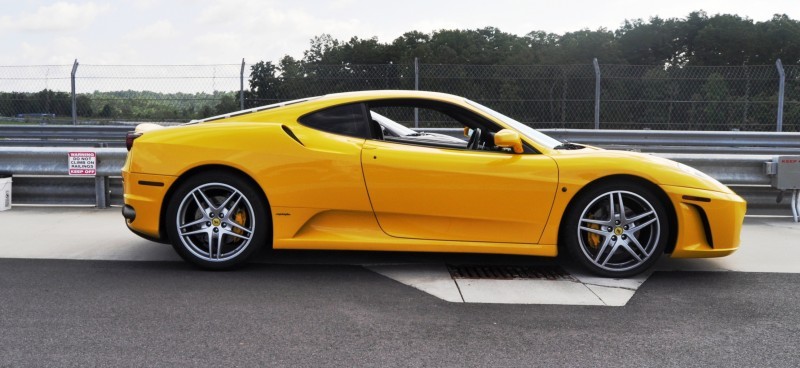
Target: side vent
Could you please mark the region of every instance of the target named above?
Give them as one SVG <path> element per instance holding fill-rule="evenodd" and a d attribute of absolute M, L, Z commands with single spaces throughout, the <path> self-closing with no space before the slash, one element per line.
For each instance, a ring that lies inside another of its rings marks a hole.
<path fill-rule="evenodd" d="M 709 220 L 706 213 L 700 206 L 689 204 L 691 206 L 696 209 L 698 213 L 703 226 L 704 234 L 708 243 L 711 248 L 714 248 L 713 238 L 710 225 Z"/>
<path fill-rule="evenodd" d="M 281 126 L 285 133 L 300 144 L 304 146 L 304 145 L 297 137 L 290 128 L 285 125 L 283 125 Z"/>

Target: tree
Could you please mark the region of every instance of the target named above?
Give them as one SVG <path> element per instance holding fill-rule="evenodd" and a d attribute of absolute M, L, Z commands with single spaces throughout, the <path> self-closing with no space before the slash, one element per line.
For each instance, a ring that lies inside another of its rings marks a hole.
<path fill-rule="evenodd" d="M 249 91 L 246 92 L 246 107 L 251 107 L 265 105 L 279 100 L 279 90 L 281 81 L 278 77 L 278 68 L 270 62 L 259 61 L 251 67 L 251 71 L 249 81 Z"/>
<path fill-rule="evenodd" d="M 742 18 L 737 15 L 717 15 L 709 19 L 704 27 L 698 31 L 693 43 L 694 51 L 690 61 L 690 65 L 746 65 L 754 55 L 755 27 L 752 20 Z"/>

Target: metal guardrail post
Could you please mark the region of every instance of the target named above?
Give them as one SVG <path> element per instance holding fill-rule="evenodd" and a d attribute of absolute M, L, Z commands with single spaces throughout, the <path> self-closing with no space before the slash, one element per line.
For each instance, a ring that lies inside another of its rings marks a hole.
<path fill-rule="evenodd" d="M 95 187 L 96 207 L 99 209 L 104 209 L 108 207 L 108 199 L 109 193 L 108 189 L 109 185 L 108 184 L 109 178 L 106 176 L 95 176 Z"/>
<path fill-rule="evenodd" d="M 601 76 L 599 65 L 597 58 L 593 58 L 593 63 L 595 74 L 595 95 L 594 118 L 594 129 L 599 131 L 600 110 Z"/>
<path fill-rule="evenodd" d="M 781 60 L 777 58 L 776 63 L 776 67 L 779 74 L 779 87 L 778 98 L 777 117 L 777 121 L 776 132 L 782 132 L 783 114 L 784 101 L 785 89 L 785 72 Z"/>
<path fill-rule="evenodd" d="M 243 110 L 245 109 L 244 100 L 244 75 L 245 63 L 245 59 L 243 58 L 242 60 L 240 72 L 240 109 Z"/>
<path fill-rule="evenodd" d="M 77 124 L 77 113 L 76 90 L 76 81 L 75 83 L 76 72 L 79 64 L 76 58 L 71 72 L 71 99 L 72 107 L 71 105 L 72 111 L 72 124 L 75 125 Z"/>

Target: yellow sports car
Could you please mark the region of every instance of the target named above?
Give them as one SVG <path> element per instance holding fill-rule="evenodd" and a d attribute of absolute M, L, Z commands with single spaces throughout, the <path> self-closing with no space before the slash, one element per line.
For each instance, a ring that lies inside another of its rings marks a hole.
<path fill-rule="evenodd" d="M 674 257 L 714 257 L 727 255 L 737 250 L 746 203 L 723 184 L 696 170 L 675 162 L 645 154 L 608 150 L 557 141 L 496 111 L 464 98 L 440 93 L 412 91 L 364 91 L 321 96 L 260 107 L 171 127 L 141 126 L 127 137 L 128 156 L 122 172 L 124 183 L 124 216 L 130 230 L 148 239 L 170 243 L 184 259 L 205 268 L 220 269 L 242 264 L 260 248 L 496 253 L 555 257 L 559 251 L 567 251 L 591 272 L 608 277 L 628 277 L 649 268 L 664 252 Z M 414 121 L 464 128 L 464 139 L 401 129 Z"/>

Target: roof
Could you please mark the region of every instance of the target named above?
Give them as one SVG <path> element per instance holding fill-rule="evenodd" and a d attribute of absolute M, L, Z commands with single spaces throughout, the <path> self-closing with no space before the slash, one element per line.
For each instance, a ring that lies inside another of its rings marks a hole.
<path fill-rule="evenodd" d="M 439 92 L 408 90 L 368 90 L 364 91 L 357 91 L 337 93 L 282 102 L 249 109 L 241 110 L 229 113 L 191 121 L 188 124 L 207 122 L 219 120 L 281 107 L 285 106 L 314 100 L 315 101 L 333 100 L 368 99 L 401 98 L 425 98 L 451 101 L 462 98 L 458 96 Z"/>

